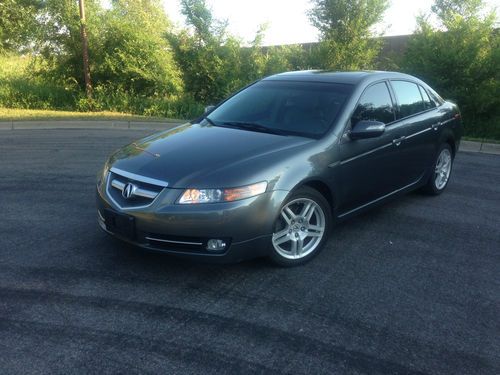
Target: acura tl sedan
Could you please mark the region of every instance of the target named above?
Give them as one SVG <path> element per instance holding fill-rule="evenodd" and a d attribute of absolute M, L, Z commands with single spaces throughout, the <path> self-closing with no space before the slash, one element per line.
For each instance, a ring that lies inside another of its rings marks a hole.
<path fill-rule="evenodd" d="M 267 256 L 280 266 L 293 266 L 307 262 L 322 249 L 335 223 L 415 189 L 422 189 L 433 195 L 441 194 L 447 186 L 462 132 L 461 117 L 456 105 L 443 99 L 427 84 L 412 76 L 390 72 L 343 72 L 301 71 L 275 75 L 249 85 L 215 107 L 208 108 L 202 117 L 174 129 L 158 133 L 133 143 L 115 152 L 106 163 L 97 180 L 98 221 L 103 230 L 123 240 L 147 249 L 198 258 L 231 261 Z"/>

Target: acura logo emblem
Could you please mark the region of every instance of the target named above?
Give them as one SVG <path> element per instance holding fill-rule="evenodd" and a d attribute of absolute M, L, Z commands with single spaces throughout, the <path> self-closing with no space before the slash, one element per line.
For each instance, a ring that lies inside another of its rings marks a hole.
<path fill-rule="evenodd" d="M 124 187 L 122 191 L 122 196 L 126 199 L 128 199 L 134 196 L 134 193 L 137 188 L 134 184 L 130 183 L 127 183 Z"/>

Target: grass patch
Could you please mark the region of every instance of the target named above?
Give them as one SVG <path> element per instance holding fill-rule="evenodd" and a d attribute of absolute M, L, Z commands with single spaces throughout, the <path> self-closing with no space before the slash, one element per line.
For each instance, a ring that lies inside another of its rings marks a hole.
<path fill-rule="evenodd" d="M 63 111 L 27 109 L 6 108 L 0 107 L 0 121 L 13 121 L 46 120 L 112 120 L 135 121 L 168 122 L 178 122 L 183 120 L 167 119 L 167 118 L 143 116 L 117 112 L 101 111 L 103 112 L 85 112 Z"/>
<path fill-rule="evenodd" d="M 75 80 L 62 81 L 55 78 L 45 77 L 39 70 L 39 61 L 28 56 L 6 55 L 0 55 L 0 108 L 39 110 L 47 110 L 46 112 L 36 113 L 24 112 L 20 115 L 14 112 L 6 114 L 0 113 L 0 120 L 31 119 L 35 120 L 60 118 L 87 119 L 117 119 L 125 117 L 128 121 L 133 118 L 148 121 L 162 121 L 166 118 L 180 118 L 190 119 L 195 118 L 202 114 L 204 109 L 203 105 L 195 101 L 191 95 L 184 94 L 167 96 L 163 95 L 147 97 L 139 93 L 128 92 L 110 83 L 104 84 L 95 84 L 93 94 L 93 98 L 90 102 Z"/>

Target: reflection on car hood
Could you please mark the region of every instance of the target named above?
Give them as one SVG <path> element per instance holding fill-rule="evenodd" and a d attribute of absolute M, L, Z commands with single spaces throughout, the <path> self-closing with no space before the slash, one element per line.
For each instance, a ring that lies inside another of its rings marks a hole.
<path fill-rule="evenodd" d="M 285 136 L 198 124 L 186 124 L 171 130 L 159 133 L 133 143 L 121 149 L 113 155 L 110 161 L 113 167 L 129 172 L 168 182 L 169 187 L 179 188 L 194 187 L 223 187 L 236 186 L 252 182 L 237 180 L 243 177 L 244 168 L 255 169 L 259 159 L 266 155 L 282 152 L 315 141 L 308 138 Z"/>

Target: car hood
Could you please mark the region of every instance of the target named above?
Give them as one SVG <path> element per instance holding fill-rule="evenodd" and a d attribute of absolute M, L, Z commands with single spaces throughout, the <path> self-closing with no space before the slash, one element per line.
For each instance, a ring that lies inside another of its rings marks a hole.
<path fill-rule="evenodd" d="M 276 159 L 277 154 L 288 154 L 290 150 L 311 143 L 313 139 L 291 136 L 287 136 L 207 125 L 193 124 L 186 124 L 174 129 L 156 134 L 133 143 L 117 151 L 110 159 L 110 166 L 128 172 L 167 182 L 169 187 L 174 188 L 228 187 L 239 186 L 258 181 L 247 181 L 260 170 L 265 169 L 268 164 Z"/>

